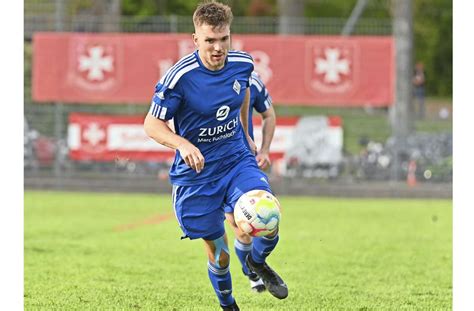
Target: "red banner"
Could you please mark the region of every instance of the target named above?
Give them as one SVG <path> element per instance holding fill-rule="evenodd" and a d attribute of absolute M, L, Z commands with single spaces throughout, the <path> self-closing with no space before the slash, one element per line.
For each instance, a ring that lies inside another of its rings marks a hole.
<path fill-rule="evenodd" d="M 146 161 L 164 161 L 174 158 L 174 151 L 157 143 L 147 136 L 143 127 L 144 116 L 125 116 L 101 115 L 78 113 L 69 114 L 68 139 L 69 154 L 72 160 L 85 161 L 111 161 L 123 159 Z M 283 158 L 291 143 L 293 133 L 299 117 L 279 117 L 277 121 L 277 125 L 269 156 L 274 160 Z M 257 116 L 254 120 L 254 132 L 256 145 L 261 146 L 261 119 Z"/>
<path fill-rule="evenodd" d="M 394 95 L 394 70 L 393 39 L 389 37 L 294 36 L 262 35 L 233 35 L 232 40 L 233 48 L 249 52 L 254 58 L 256 70 L 266 84 L 274 103 L 288 105 L 354 106 L 388 106 L 392 104 Z M 189 34 L 95 34 L 73 33 L 35 33 L 33 40 L 34 47 L 33 68 L 33 99 L 40 102 L 50 101 L 96 103 L 150 103 L 155 84 L 170 66 L 183 56 L 195 50 Z"/>

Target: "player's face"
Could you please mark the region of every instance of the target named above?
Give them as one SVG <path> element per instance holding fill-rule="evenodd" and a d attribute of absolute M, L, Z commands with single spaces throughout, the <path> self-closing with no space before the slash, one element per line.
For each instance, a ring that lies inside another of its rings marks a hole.
<path fill-rule="evenodd" d="M 228 25 L 220 27 L 213 27 L 207 24 L 203 24 L 195 27 L 195 32 L 193 35 L 193 39 L 195 44 L 198 49 L 200 59 L 207 68 L 211 70 L 219 70 L 224 66 L 226 57 L 230 47 L 230 26 Z"/>

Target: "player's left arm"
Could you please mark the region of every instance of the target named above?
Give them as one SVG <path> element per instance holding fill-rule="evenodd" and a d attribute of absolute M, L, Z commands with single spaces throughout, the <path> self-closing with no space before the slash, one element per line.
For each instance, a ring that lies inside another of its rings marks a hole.
<path fill-rule="evenodd" d="M 251 151 L 255 154 L 256 154 L 257 148 L 254 142 L 250 136 L 249 133 L 248 129 L 249 119 L 248 121 L 250 102 L 250 88 L 247 88 L 246 91 L 243 103 L 241 107 L 240 114 L 242 126 L 243 126 L 244 134 L 249 144 L 250 148 Z"/>
<path fill-rule="evenodd" d="M 261 169 L 265 169 L 270 166 L 271 163 L 269 153 L 270 155 L 270 147 L 274 134 L 276 126 L 276 117 L 275 110 L 271 104 L 268 109 L 261 113 L 262 119 L 262 142 L 261 147 L 257 154 L 256 159 L 258 164 Z"/>

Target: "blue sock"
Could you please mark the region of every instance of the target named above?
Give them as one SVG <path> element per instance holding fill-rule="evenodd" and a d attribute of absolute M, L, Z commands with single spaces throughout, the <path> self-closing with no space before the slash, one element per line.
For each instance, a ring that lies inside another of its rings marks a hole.
<path fill-rule="evenodd" d="M 249 272 L 246 264 L 245 263 L 246 258 L 252 249 L 252 243 L 248 244 L 245 244 L 241 242 L 237 239 L 235 239 L 234 244 L 236 254 L 240 261 L 243 268 L 243 272 L 248 276 Z"/>
<path fill-rule="evenodd" d="M 253 240 L 253 247 L 251 252 L 252 260 L 256 263 L 261 263 L 265 262 L 265 258 L 271 253 L 277 244 L 279 240 L 279 235 L 277 234 L 276 236 L 271 238 L 261 237 L 254 237 Z"/>
<path fill-rule="evenodd" d="M 233 304 L 235 300 L 232 295 L 232 286 L 231 275 L 229 271 L 229 266 L 223 268 L 219 268 L 212 264 L 213 263 L 208 262 L 208 272 L 209 278 L 217 296 L 221 305 L 226 306 Z"/>

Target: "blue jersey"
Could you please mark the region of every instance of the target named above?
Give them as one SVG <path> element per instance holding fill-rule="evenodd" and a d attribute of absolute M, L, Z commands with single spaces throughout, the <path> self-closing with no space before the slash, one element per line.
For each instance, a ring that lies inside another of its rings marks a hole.
<path fill-rule="evenodd" d="M 156 86 L 150 109 L 150 113 L 155 117 L 165 121 L 173 119 L 175 132 L 189 141 L 199 149 L 205 158 L 205 165 L 203 170 L 198 174 L 186 164 L 178 151 L 170 170 L 170 180 L 173 185 L 189 185 L 202 184 L 222 178 L 232 168 L 238 163 L 241 158 L 251 153 L 244 143 L 245 139 L 240 120 L 240 110 L 247 89 L 250 85 L 251 75 L 254 67 L 252 57 L 245 52 L 235 51 L 229 51 L 223 68 L 216 71 L 209 70 L 202 64 L 197 51 L 184 57 L 169 69 Z"/>
<path fill-rule="evenodd" d="M 251 89 L 251 94 L 249 110 L 249 122 L 248 120 L 249 134 L 253 140 L 254 139 L 253 130 L 253 124 L 252 119 L 253 109 L 260 113 L 262 113 L 269 109 L 272 103 L 272 100 L 264 84 L 256 72 L 252 72 Z"/>

